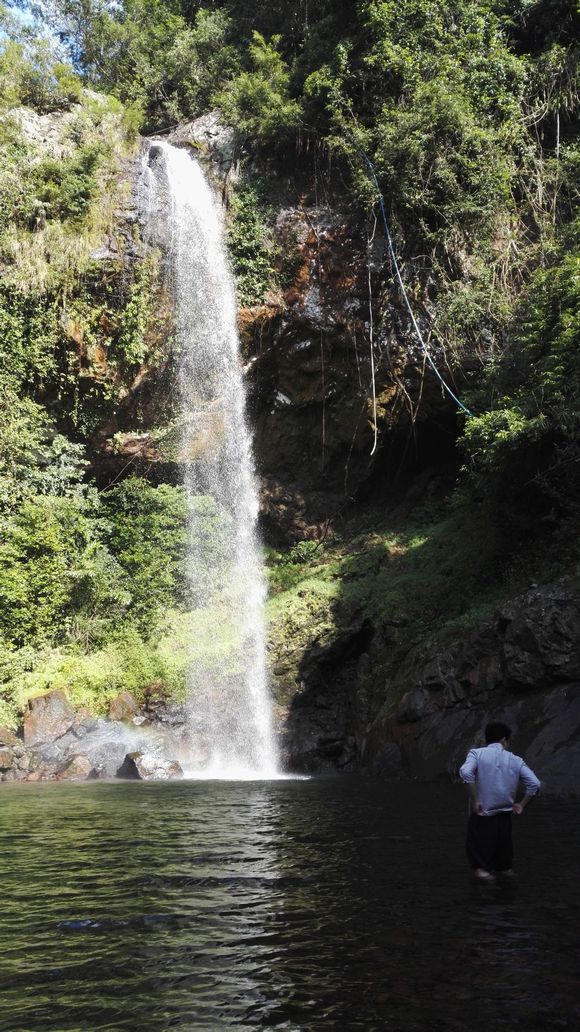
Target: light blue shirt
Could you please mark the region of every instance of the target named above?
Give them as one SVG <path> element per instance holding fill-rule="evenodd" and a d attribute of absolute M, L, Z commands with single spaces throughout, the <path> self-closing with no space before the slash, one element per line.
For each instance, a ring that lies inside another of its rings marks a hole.
<path fill-rule="evenodd" d="M 533 772 L 525 763 L 523 759 L 504 749 L 501 743 L 497 742 L 481 748 L 471 750 L 460 770 L 460 778 L 465 784 L 477 783 L 478 798 L 482 806 L 484 817 L 499 812 L 511 811 L 515 799 L 519 781 L 523 783 L 526 793 L 531 796 L 536 795 L 540 787 L 540 781 Z"/>

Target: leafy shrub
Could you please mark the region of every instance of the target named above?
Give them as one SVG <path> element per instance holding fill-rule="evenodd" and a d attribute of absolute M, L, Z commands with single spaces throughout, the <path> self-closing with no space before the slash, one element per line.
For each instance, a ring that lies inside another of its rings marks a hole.
<path fill-rule="evenodd" d="M 98 144 L 79 149 L 72 157 L 65 159 L 46 158 L 34 168 L 33 179 L 35 194 L 40 206 L 38 217 L 63 220 L 77 220 L 85 214 L 96 189 L 95 171 L 102 153 L 102 148 Z"/>
<path fill-rule="evenodd" d="M 158 272 L 158 256 L 154 254 L 149 256 L 138 265 L 129 296 L 120 313 L 118 332 L 115 337 L 113 345 L 113 355 L 118 357 L 122 365 L 126 367 L 142 363 L 146 352 L 146 334 L 154 300 L 153 286 Z"/>
<path fill-rule="evenodd" d="M 29 106 L 42 113 L 67 109 L 74 103 L 79 103 L 82 95 L 82 85 L 72 66 L 55 59 L 54 48 L 48 39 L 35 40 L 27 47 L 13 40 L 7 39 L 0 42 L 0 107 L 6 108 L 21 105 Z"/>
<path fill-rule="evenodd" d="M 26 295 L 16 290 L 0 286 L 0 375 L 3 386 L 19 390 L 26 386 L 44 386 L 56 371 L 55 353 L 61 334 L 58 306 L 51 297 Z"/>
<path fill-rule="evenodd" d="M 23 398 L 9 391 L 4 398 L 6 404 L 0 405 L 0 514 L 15 511 L 23 500 L 38 494 L 53 495 L 61 497 L 76 495 L 87 465 L 83 446 L 73 442 L 57 432 L 47 412 L 31 399 Z"/>
<path fill-rule="evenodd" d="M 128 600 L 122 571 L 104 551 L 96 536 L 88 505 L 81 497 L 38 496 L 25 501 L 16 513 L 4 520 L 3 539 L 0 549 L 0 591 L 5 601 L 0 617 L 0 636 L 17 646 L 51 643 L 60 638 L 67 621 L 82 611 L 93 612 L 97 606 L 111 618 L 123 610 Z"/>
<path fill-rule="evenodd" d="M 187 540 L 186 520 L 188 516 L 184 489 L 166 484 L 155 487 L 139 477 L 131 477 L 102 495 L 102 536 L 112 554 L 128 576 L 131 586 L 131 614 L 143 625 L 150 620 L 152 613 L 175 604 L 176 598 L 183 601 L 186 595 L 185 570 L 184 566 Z"/>
<path fill-rule="evenodd" d="M 486 412 L 480 416 L 474 416 L 467 420 L 462 439 L 465 449 L 479 468 L 497 469 L 509 455 L 525 446 L 532 445 L 537 441 L 546 425 L 545 419 L 540 415 L 534 418 L 529 418 L 515 408 L 500 408 Z"/>
<path fill-rule="evenodd" d="M 565 232 L 565 249 L 554 252 L 549 268 L 538 270 L 532 278 L 510 330 L 509 346 L 502 361 L 496 364 L 489 378 L 488 390 L 494 395 L 493 408 L 467 421 L 461 441 L 474 469 L 499 477 L 507 494 L 513 493 L 523 478 L 538 491 L 547 493 L 562 506 L 574 505 L 578 484 L 576 470 L 580 455 L 580 421 L 577 404 L 580 381 L 580 260 L 577 247 L 579 225 L 575 224 Z M 489 407 L 489 399 L 484 394 L 479 403 Z"/>
<path fill-rule="evenodd" d="M 259 303 L 273 283 L 274 277 L 274 250 L 269 240 L 265 219 L 265 207 L 261 201 L 258 187 L 242 183 L 232 197 L 228 235 L 229 253 L 236 279 L 236 289 L 239 302 L 244 306 Z"/>
<path fill-rule="evenodd" d="M 242 72 L 227 85 L 215 98 L 223 110 L 225 118 L 243 134 L 250 137 L 254 146 L 261 146 L 278 142 L 297 128 L 300 116 L 300 104 L 289 95 L 290 73 L 279 50 L 281 36 L 274 36 L 268 43 L 259 32 L 255 32 L 248 51 L 252 70 Z"/>

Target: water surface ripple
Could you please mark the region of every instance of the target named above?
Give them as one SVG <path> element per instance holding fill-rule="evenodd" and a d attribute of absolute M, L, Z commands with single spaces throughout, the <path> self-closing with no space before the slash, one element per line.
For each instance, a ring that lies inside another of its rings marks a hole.
<path fill-rule="evenodd" d="M 390 784 L 347 778 L 253 783 L 199 782 L 5 786 L 1 792 L 0 865 L 2 878 L 0 1020 L 2 1032 L 69 1032 L 255 1029 L 284 1029 L 293 1032 L 383 1032 L 487 1032 L 491 1029 L 580 1029 L 578 989 L 579 897 L 577 889 L 580 803 L 539 801 L 517 827 L 518 883 L 492 887 L 470 884 L 463 860 L 464 797 L 459 787 Z"/>

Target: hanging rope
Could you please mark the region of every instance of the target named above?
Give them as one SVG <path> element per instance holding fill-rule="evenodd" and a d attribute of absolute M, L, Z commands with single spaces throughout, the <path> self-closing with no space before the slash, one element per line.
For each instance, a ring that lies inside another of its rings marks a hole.
<path fill-rule="evenodd" d="M 373 422 L 374 438 L 373 445 L 370 455 L 373 456 L 377 448 L 378 442 L 377 406 L 376 389 L 374 353 L 374 328 L 372 298 L 371 254 L 372 244 L 373 244 L 376 231 L 377 221 L 375 216 L 375 223 L 371 237 L 367 238 L 368 254 L 367 266 L 368 280 L 369 316 L 369 339 L 371 370 L 372 396 L 373 406 Z"/>
<path fill-rule="evenodd" d="M 383 223 L 385 238 L 387 242 L 390 259 L 411 321 L 427 362 L 440 382 L 443 388 L 461 410 L 471 417 L 473 413 L 463 404 L 443 378 L 430 354 L 412 310 L 396 256 L 387 220 L 384 201 L 374 166 L 368 155 L 357 143 L 353 136 L 349 133 L 352 141 L 368 166 L 378 194 L 380 209 Z"/>

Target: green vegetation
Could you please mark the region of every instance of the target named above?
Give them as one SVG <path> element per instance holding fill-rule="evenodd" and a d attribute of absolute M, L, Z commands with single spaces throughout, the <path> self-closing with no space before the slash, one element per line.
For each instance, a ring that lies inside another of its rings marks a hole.
<path fill-rule="evenodd" d="M 511 499 L 528 484 L 533 484 L 537 503 L 554 506 L 557 513 L 577 512 L 580 482 L 577 470 L 580 452 L 577 400 L 580 387 L 580 247 L 579 226 L 576 222 L 566 231 L 565 248 L 561 243 L 549 257 L 547 267 L 537 270 L 517 310 L 511 347 L 490 378 L 495 397 L 493 409 L 468 422 L 463 435 L 463 444 L 478 478 L 484 477 L 495 487 L 498 504 L 505 498 Z"/>
<path fill-rule="evenodd" d="M 157 488 L 138 478 L 130 478 L 100 497 L 93 489 L 86 489 L 78 480 L 78 470 L 70 465 L 68 475 L 60 464 L 60 480 L 53 476 L 48 494 L 38 493 L 37 484 L 29 485 L 29 494 L 1 515 L 2 541 L 0 548 L 0 592 L 5 601 L 0 622 L 0 651 L 9 682 L 4 700 L 6 706 L 21 701 L 22 688 L 13 683 L 11 671 L 21 668 L 29 674 L 21 684 L 32 686 L 54 675 L 54 685 L 66 676 L 74 696 L 85 686 L 97 698 L 99 676 L 108 692 L 122 685 L 132 657 L 141 656 L 130 679 L 142 688 L 151 680 L 160 680 L 163 664 L 155 659 L 159 645 L 158 625 L 161 611 L 170 609 L 176 598 L 186 601 L 187 592 L 184 564 L 186 510 L 183 489 L 162 484 Z M 176 673 L 171 674 L 171 685 L 177 688 Z M 154 626 L 156 639 L 148 644 Z"/>
<path fill-rule="evenodd" d="M 245 183 L 238 186 L 232 198 L 228 234 L 229 252 L 236 281 L 238 302 L 243 305 L 252 305 L 260 302 L 275 283 L 274 267 L 275 251 L 268 234 L 267 223 L 268 212 L 257 185 Z"/>
<path fill-rule="evenodd" d="M 298 100 L 289 97 L 290 71 L 278 49 L 282 38 L 279 34 L 267 42 L 259 32 L 254 32 L 248 51 L 250 69 L 242 72 L 230 81 L 223 91 L 216 94 L 215 99 L 223 111 L 225 118 L 237 128 L 239 132 L 250 139 L 255 148 L 274 144 L 281 146 L 285 138 L 299 127 L 301 110 Z"/>
<path fill-rule="evenodd" d="M 129 626 L 111 637 L 102 646 L 88 648 L 80 635 L 66 640 L 59 646 L 15 649 L 4 646 L 0 651 L 0 722 L 15 727 L 19 719 L 19 712 L 29 698 L 51 689 L 64 689 L 74 707 L 87 706 L 96 714 L 106 713 L 109 702 L 123 689 L 128 689 L 141 699 L 145 689 L 154 684 L 161 684 L 176 698 L 183 698 L 186 672 L 189 661 L 189 644 L 192 627 L 180 612 L 166 614 L 163 623 L 156 626 L 153 633 L 145 639 Z"/>
<path fill-rule="evenodd" d="M 80 102 L 82 98 L 82 85 L 78 76 L 70 65 L 56 59 L 48 40 L 32 40 L 27 47 L 15 40 L 6 39 L 0 57 L 0 104 L 2 109 L 12 108 L 22 104 L 43 113 L 69 109 L 71 104 Z"/>
<path fill-rule="evenodd" d="M 146 328 L 154 296 L 156 256 L 141 264 L 133 277 L 121 260 L 100 264 L 90 256 L 113 226 L 112 211 L 123 202 L 122 163 L 134 150 L 131 123 L 117 100 L 85 93 L 73 68 L 55 60 L 48 43 L 18 42 L 5 38 L 0 44 L 0 144 L 3 158 L 0 176 L 0 388 L 0 650 L 0 718 L 15 727 L 19 708 L 29 695 L 49 687 L 66 687 L 73 701 L 102 711 L 107 698 L 126 685 L 140 690 L 158 679 L 183 692 L 184 669 L 166 653 L 163 659 L 157 654 L 173 629 L 158 627 L 162 607 L 169 611 L 185 593 L 183 568 L 185 503 L 182 489 L 161 484 L 158 489 L 135 477 L 101 494 L 86 480 L 89 436 L 118 405 L 123 373 L 132 371 L 147 355 Z M 144 548 L 146 563 L 136 571 L 139 547 Z M 129 534 L 137 526 L 143 542 Z M 123 239 L 115 243 L 122 255 Z"/>

